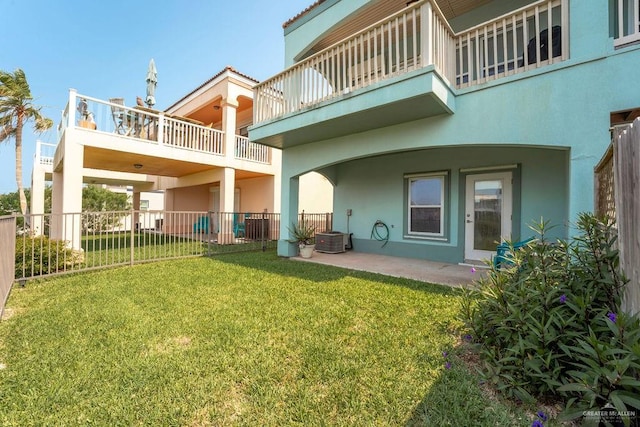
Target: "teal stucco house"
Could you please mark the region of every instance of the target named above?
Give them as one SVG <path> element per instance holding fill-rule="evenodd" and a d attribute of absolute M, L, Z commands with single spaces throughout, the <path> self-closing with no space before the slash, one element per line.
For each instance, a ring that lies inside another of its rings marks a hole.
<path fill-rule="evenodd" d="M 634 119 L 640 106 L 640 25 L 638 0 L 320 0 L 284 24 L 286 70 L 254 87 L 254 123 L 249 132 L 250 140 L 283 149 L 282 198 L 282 222 L 289 225 L 297 218 L 299 194 L 298 177 L 313 170 L 325 175 L 334 185 L 334 229 L 352 234 L 353 250 L 457 263 L 490 259 L 501 239 L 521 240 L 533 234 L 527 225 L 542 217 L 552 222 L 554 236 L 567 237 L 579 212 L 593 210 L 593 169 L 609 146 L 611 127 Z M 283 256 L 295 256 L 297 248 L 288 242 L 287 228 L 283 226 L 277 252 Z"/>

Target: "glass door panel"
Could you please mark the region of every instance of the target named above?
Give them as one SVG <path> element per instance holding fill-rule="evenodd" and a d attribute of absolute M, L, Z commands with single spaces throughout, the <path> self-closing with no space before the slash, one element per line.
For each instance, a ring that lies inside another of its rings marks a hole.
<path fill-rule="evenodd" d="M 474 249 L 478 250 L 495 251 L 502 234 L 502 180 L 487 180 L 485 181 L 475 181 L 474 190 Z"/>

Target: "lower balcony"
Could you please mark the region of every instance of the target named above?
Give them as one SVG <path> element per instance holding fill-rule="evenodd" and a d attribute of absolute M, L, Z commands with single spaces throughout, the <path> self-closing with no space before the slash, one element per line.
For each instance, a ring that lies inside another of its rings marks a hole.
<path fill-rule="evenodd" d="M 437 0 L 423 0 L 410 4 L 398 12 L 310 56 L 254 88 L 254 125 L 250 131 L 252 141 L 280 148 L 341 136 L 442 114 L 455 114 L 455 94 L 461 89 L 478 86 L 492 81 L 563 61 L 568 58 L 569 27 L 568 0 L 541 0 L 462 31 L 455 32 L 440 9 Z"/>

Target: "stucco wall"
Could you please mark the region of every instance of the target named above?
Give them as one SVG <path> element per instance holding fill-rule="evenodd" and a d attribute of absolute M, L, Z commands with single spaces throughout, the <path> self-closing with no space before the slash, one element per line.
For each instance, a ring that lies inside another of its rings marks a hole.
<path fill-rule="evenodd" d="M 274 205 L 274 179 L 272 176 L 240 180 L 236 181 L 236 188 L 240 188 L 240 212 L 263 212 L 265 209 L 271 213 L 278 210 Z"/>
<path fill-rule="evenodd" d="M 316 213 L 320 213 L 333 212 L 333 186 L 327 178 L 316 172 L 311 172 L 300 177 L 300 196 L 298 208 L 299 212 Z"/>
<path fill-rule="evenodd" d="M 170 211 L 207 211 L 209 208 L 209 185 L 200 185 L 198 186 L 177 188 L 175 189 L 169 190 L 172 194 L 171 198 L 167 198 L 167 204 L 166 209 Z"/>
<path fill-rule="evenodd" d="M 593 169 L 610 143 L 610 112 L 640 107 L 640 87 L 635 70 L 640 69 L 640 45 L 614 50 L 609 33 L 608 3 L 571 0 L 569 6 L 570 32 L 568 60 L 466 89 L 453 90 L 456 108 L 451 113 L 292 147 L 283 151 L 282 212 L 291 215 L 298 198 L 295 177 L 312 170 L 322 170 L 332 177 L 335 187 L 334 205 L 336 229 L 346 228 L 346 209 L 351 207 L 350 231 L 366 240 L 376 219 L 384 219 L 392 228 L 389 250 L 401 255 L 414 251 L 414 255 L 459 260 L 462 236 L 460 211 L 461 199 L 451 198 L 451 233 L 449 242 L 404 244 L 401 238 L 403 207 L 401 184 L 403 172 L 451 169 L 451 192 L 460 196 L 464 177 L 456 172 L 460 169 L 512 163 L 520 164 L 521 196 L 519 200 L 521 217 L 517 221 L 518 228 L 524 233 L 529 222 L 542 216 L 558 224 L 557 235 L 572 233 L 567 224 L 575 220 L 579 212 L 593 210 Z M 296 56 L 294 52 L 320 35 L 321 28 L 330 28 L 328 21 L 338 22 L 350 13 L 346 8 L 357 3 L 341 1 L 286 36 L 288 60 Z M 382 103 L 392 89 L 381 86 L 376 92 Z M 322 111 L 329 118 L 328 108 L 341 112 L 340 101 Z M 493 3 L 494 8 L 507 4 L 501 0 Z M 281 245 L 279 253 L 286 254 L 285 245 Z M 288 122 L 294 127 L 297 116 Z M 416 94 L 424 89 L 416 87 Z"/>
<path fill-rule="evenodd" d="M 413 257 L 426 257 L 443 261 L 458 262 L 463 261 L 464 237 L 464 200 L 465 172 L 460 169 L 479 167 L 498 167 L 517 164 L 518 168 L 512 169 L 514 177 L 513 192 L 514 215 L 513 235 L 518 238 L 533 235 L 527 226 L 542 217 L 557 225 L 551 236 L 564 237 L 567 233 L 568 199 L 568 151 L 535 148 L 465 147 L 413 151 L 350 161 L 336 167 L 334 229 L 353 233 L 355 249 Z M 446 197 L 446 223 L 449 224 L 445 242 L 405 238 L 404 233 L 406 225 L 406 197 L 403 176 L 408 173 L 444 171 L 449 173 L 449 192 Z M 371 239 L 371 231 L 376 220 L 382 220 L 389 228 L 389 243 L 382 249 L 382 244 Z M 347 220 L 346 209 L 352 209 L 352 216 Z"/>
<path fill-rule="evenodd" d="M 591 209 L 593 200 L 592 173 L 595 166 L 609 143 L 609 116 L 611 112 L 636 107 L 640 104 L 640 90 L 633 74 L 620 71 L 631 68 L 640 69 L 640 55 L 627 54 L 581 63 L 574 66 L 550 67 L 531 74 L 529 78 L 510 79 L 471 90 L 459 91 L 456 100 L 457 109 L 453 115 L 443 115 L 330 140 L 325 140 L 290 148 L 283 152 L 283 185 L 288 187 L 287 178 L 344 161 L 398 151 L 457 145 L 471 145 L 544 146 L 562 149 L 571 148 L 569 170 L 571 187 L 570 198 L 570 217 L 575 218 L 578 212 Z"/>

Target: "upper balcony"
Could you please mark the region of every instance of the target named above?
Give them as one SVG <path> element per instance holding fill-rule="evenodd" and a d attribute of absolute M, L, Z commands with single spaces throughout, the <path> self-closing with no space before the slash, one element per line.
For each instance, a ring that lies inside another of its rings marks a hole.
<path fill-rule="evenodd" d="M 101 100 L 71 91 L 69 100 L 58 128 L 58 139 L 62 145 L 69 137 L 69 128 L 74 129 L 73 138 L 79 139 L 84 147 L 84 168 L 174 177 L 179 177 L 216 167 L 228 167 L 255 172 L 268 172 L 272 167 L 272 148 L 251 142 L 246 137 L 214 128 L 191 118 L 177 116 L 140 106 L 128 107 L 119 99 Z M 43 152 L 35 154 L 40 162 L 47 160 L 55 168 L 61 153 L 56 153 L 55 160 Z M 47 146 L 41 145 L 42 149 L 52 150 Z M 144 164 L 144 170 L 138 166 Z"/>
<path fill-rule="evenodd" d="M 568 0 L 541 0 L 456 33 L 437 4 L 443 1 L 423 0 L 411 4 L 304 59 L 254 88 L 254 125 L 251 129 L 251 140 L 280 148 L 341 136 L 442 114 L 455 114 L 455 99 L 460 89 L 482 85 L 488 82 L 567 60 L 569 50 L 569 27 Z M 355 16 L 350 23 L 354 26 L 371 16 L 382 3 L 372 2 L 372 7 Z M 335 28 L 332 35 L 345 33 L 348 23 Z"/>

